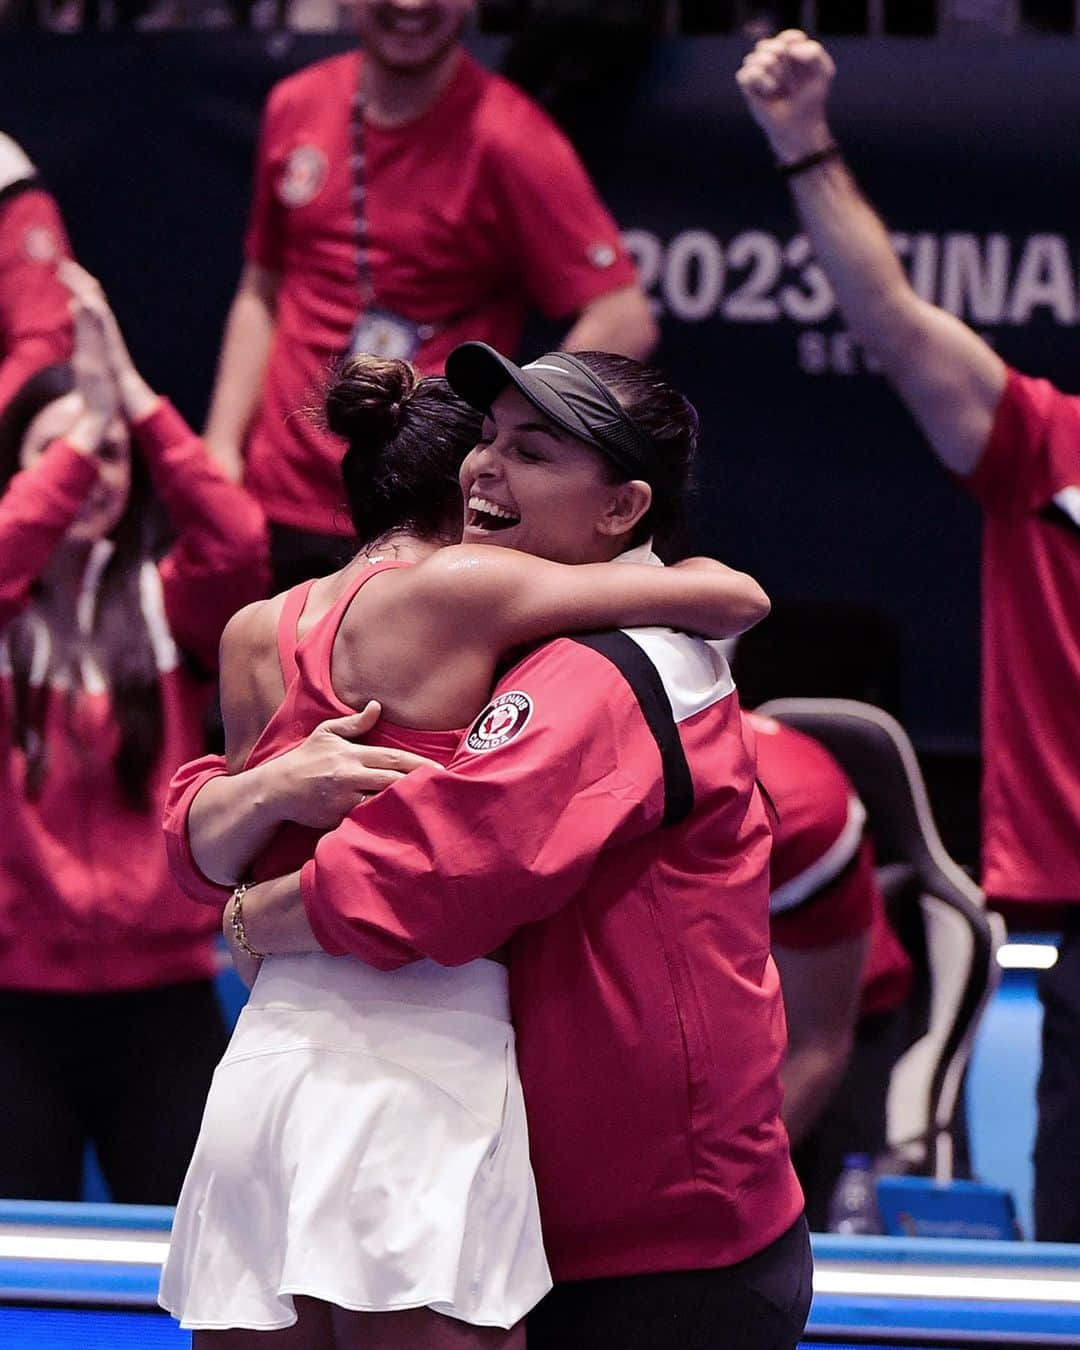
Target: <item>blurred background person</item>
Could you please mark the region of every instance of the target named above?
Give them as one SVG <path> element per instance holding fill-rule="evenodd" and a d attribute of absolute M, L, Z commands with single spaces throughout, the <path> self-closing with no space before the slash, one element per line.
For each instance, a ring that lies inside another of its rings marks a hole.
<path fill-rule="evenodd" d="M 270 519 L 275 590 L 338 568 L 355 550 L 339 488 L 340 445 L 297 412 L 314 402 L 327 366 L 350 350 L 411 360 L 426 374 L 439 373 L 450 349 L 471 337 L 514 352 L 530 310 L 573 323 L 558 345 L 567 350 L 597 349 L 644 358 L 656 344 L 657 328 L 617 229 L 566 138 L 534 103 L 511 83 L 481 67 L 459 44 L 475 0 L 356 0 L 356 21 L 363 50 L 335 56 L 278 83 L 267 101 L 257 153 L 244 271 L 228 317 L 205 434 L 211 451 L 231 477 L 244 480 Z"/>
<path fill-rule="evenodd" d="M 69 294 L 56 276 L 56 262 L 72 252 L 57 203 L 42 185 L 34 165 L 16 141 L 0 132 L 0 412 L 29 376 L 46 365 L 71 358 L 71 318 L 68 307 Z"/>
<path fill-rule="evenodd" d="M 812 1230 L 827 1228 L 829 1203 L 847 1155 L 864 1154 L 875 1160 L 887 1153 L 886 1104 L 890 1072 L 904 1049 L 905 1020 L 899 1014 L 911 987 L 912 963 L 887 918 L 885 901 L 875 875 L 873 845 L 865 830 L 866 812 L 853 787 L 832 755 L 818 741 L 774 719 L 747 713 L 756 740 L 759 776 L 777 811 L 770 870 L 770 929 L 773 955 L 780 974 L 788 1026 L 788 1046 L 783 1068 L 785 1120 Z"/>
<path fill-rule="evenodd" d="M 1027 927 L 1064 925 L 1057 962 L 1042 978 L 1043 1032 L 1035 1164 L 1035 1230 L 1042 1241 L 1080 1241 L 1080 571 L 1080 400 L 1009 368 L 988 344 L 960 320 L 916 295 L 903 270 L 885 228 L 845 166 L 825 113 L 835 66 L 825 50 L 797 29 L 758 43 L 737 76 L 752 114 L 765 131 L 846 322 L 909 407 L 944 466 L 966 487 L 983 509 L 982 788 L 982 884 L 990 903 Z"/>
<path fill-rule="evenodd" d="M 114 1200 L 135 1203 L 174 1203 L 193 1144 L 212 1070 L 224 1047 L 225 1031 L 214 991 L 216 917 L 191 907 L 169 879 L 160 824 L 163 794 L 173 769 L 202 749 L 202 725 L 221 631 L 234 610 L 264 593 L 267 577 L 264 521 L 255 503 L 222 475 L 178 413 L 141 380 L 97 284 L 70 260 L 60 270 L 76 297 L 73 364 L 48 365 L 23 385 L 0 417 L 0 708 L 0 1081 L 0 1195 L 17 1198 L 79 1199 L 85 1143 L 93 1142 Z M 155 562 L 151 482 L 177 538 L 165 558 Z"/>

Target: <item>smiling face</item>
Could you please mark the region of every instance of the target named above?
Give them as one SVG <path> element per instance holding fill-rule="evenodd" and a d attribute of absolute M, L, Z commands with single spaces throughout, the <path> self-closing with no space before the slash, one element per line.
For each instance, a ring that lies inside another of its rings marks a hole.
<path fill-rule="evenodd" d="M 64 537 L 68 543 L 92 543 L 107 536 L 115 527 L 124 511 L 131 488 L 131 455 L 129 430 L 122 418 L 118 417 L 109 424 L 102 444 L 93 456 L 98 472 L 98 479 Z M 82 395 L 76 391 L 48 403 L 31 421 L 23 438 L 19 462 L 23 469 L 32 469 L 52 442 L 70 431 L 85 409 Z"/>
<path fill-rule="evenodd" d="M 628 547 L 633 527 L 648 508 L 652 493 L 644 482 L 613 482 L 607 461 L 597 450 L 548 421 L 516 390 L 511 387 L 498 396 L 483 424 L 480 442 L 462 462 L 461 482 L 465 508 L 463 544 L 494 543 L 555 561 L 573 564 L 609 560 Z"/>
<path fill-rule="evenodd" d="M 356 20 L 361 42 L 369 58 L 400 74 L 418 74 L 437 66 L 453 49 L 462 35 L 475 7 L 474 0 L 356 0 Z"/>

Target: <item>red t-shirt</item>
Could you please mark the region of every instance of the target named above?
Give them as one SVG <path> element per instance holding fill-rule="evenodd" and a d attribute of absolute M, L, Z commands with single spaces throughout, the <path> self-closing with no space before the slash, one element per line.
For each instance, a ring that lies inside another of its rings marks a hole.
<path fill-rule="evenodd" d="M 69 359 L 72 345 L 72 326 L 68 307 L 69 293 L 56 277 L 56 261 L 71 251 L 56 201 L 37 184 L 34 166 L 15 142 L 0 133 L 0 411 L 30 376 L 46 365 Z"/>
<path fill-rule="evenodd" d="M 770 928 L 773 945 L 806 950 L 834 945 L 869 931 L 870 939 L 863 975 L 860 1010 L 862 1016 L 889 1011 L 901 1005 L 908 994 L 912 971 L 910 960 L 888 921 L 882 894 L 875 878 L 872 843 L 864 836 L 865 811 L 851 783 L 825 748 L 810 737 L 774 720 L 752 713 L 746 715 L 756 735 L 758 775 L 778 810 L 770 866 Z"/>
<path fill-rule="evenodd" d="M 376 306 L 437 330 L 419 349 L 415 362 L 426 373 L 440 373 L 449 350 L 465 339 L 482 339 L 503 352 L 516 349 L 527 312 L 535 307 L 553 319 L 576 315 L 589 301 L 634 282 L 636 274 L 613 222 L 566 138 L 523 92 L 463 54 L 451 83 L 429 111 L 406 126 L 390 129 L 364 124 L 364 214 Z M 247 446 L 246 482 L 273 520 L 317 532 L 349 531 L 338 471 L 343 445 L 318 429 L 297 410 L 317 405 L 327 366 L 346 349 L 360 308 L 352 186 L 350 108 L 363 58 L 356 51 L 317 64 L 276 85 L 268 100 L 257 155 L 254 202 L 245 246 L 248 259 L 281 275 L 275 332 L 261 403 Z"/>
<path fill-rule="evenodd" d="M 985 512 L 983 549 L 982 856 L 983 886 L 990 898 L 1047 904 L 1080 901 L 1080 398 L 1064 395 L 1049 383 L 1010 372 L 987 447 L 966 484 Z"/>

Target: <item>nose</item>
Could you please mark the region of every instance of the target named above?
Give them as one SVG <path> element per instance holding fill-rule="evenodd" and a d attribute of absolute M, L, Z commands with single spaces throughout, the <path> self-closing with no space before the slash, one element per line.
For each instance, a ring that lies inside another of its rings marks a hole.
<path fill-rule="evenodd" d="M 476 445 L 467 458 L 467 466 L 472 476 L 477 479 L 494 477 L 497 471 L 498 457 L 491 443 Z"/>

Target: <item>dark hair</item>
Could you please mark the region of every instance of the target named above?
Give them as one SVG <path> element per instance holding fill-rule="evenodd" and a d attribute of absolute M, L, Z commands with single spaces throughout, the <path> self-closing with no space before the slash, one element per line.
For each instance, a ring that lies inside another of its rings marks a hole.
<path fill-rule="evenodd" d="M 463 460 L 479 438 L 482 415 L 455 395 L 444 378 L 424 377 L 407 361 L 362 354 L 347 358 L 333 378 L 325 397 L 325 423 L 329 430 L 349 442 L 340 467 L 354 529 L 365 546 L 401 529 L 427 539 L 457 539 L 461 520 L 461 503 L 458 473 Z"/>
<path fill-rule="evenodd" d="M 91 643 L 106 674 L 113 713 L 121 733 L 112 764 L 123 795 L 134 809 L 149 810 L 148 784 L 163 745 L 163 715 L 159 673 L 142 609 L 140 586 L 141 565 L 150 557 L 153 522 L 149 477 L 139 455 L 131 455 L 131 489 L 125 509 L 111 535 L 115 547 L 101 578 Z M 5 627 L 11 653 L 14 699 L 12 740 L 26 754 L 26 792 L 32 799 L 40 793 L 46 769 L 46 746 L 42 736 L 47 700 L 33 697 L 30 672 L 34 648 L 34 616 L 24 611 Z M 38 413 L 76 388 L 75 375 L 69 364 L 56 364 L 39 371 L 24 383 L 0 415 L 0 493 L 20 469 L 20 455 L 27 430 Z"/>
<path fill-rule="evenodd" d="M 668 556 L 679 550 L 685 528 L 685 495 L 691 484 L 691 468 L 697 448 L 700 422 L 696 409 L 659 369 L 620 355 L 595 351 L 575 352 L 574 356 L 608 387 L 628 415 L 664 452 L 665 471 L 644 478 L 654 490 L 650 509 L 634 529 L 630 543 L 637 546 L 651 536 L 656 540 L 657 551 Z M 627 476 L 608 460 L 612 481 L 625 481 Z"/>

